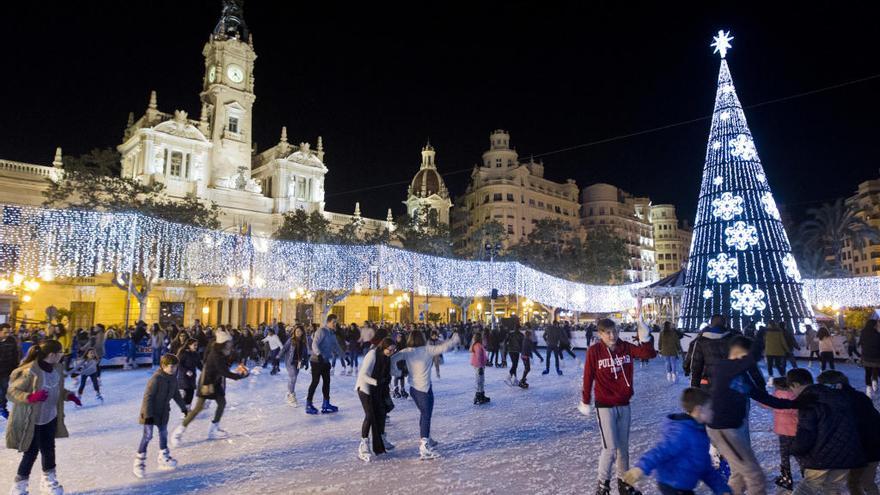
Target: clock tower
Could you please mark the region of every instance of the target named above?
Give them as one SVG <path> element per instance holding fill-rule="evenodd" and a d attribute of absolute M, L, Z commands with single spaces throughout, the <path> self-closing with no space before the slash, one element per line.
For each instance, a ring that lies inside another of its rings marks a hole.
<path fill-rule="evenodd" d="M 224 0 L 221 17 L 203 49 L 205 60 L 205 73 L 202 91 L 200 95 L 203 106 L 203 119 L 208 121 L 210 132 L 209 138 L 212 143 L 209 177 L 209 186 L 236 189 L 242 189 L 251 176 L 252 134 L 252 110 L 255 99 L 253 70 L 256 57 L 251 36 L 244 21 L 241 0 Z"/>

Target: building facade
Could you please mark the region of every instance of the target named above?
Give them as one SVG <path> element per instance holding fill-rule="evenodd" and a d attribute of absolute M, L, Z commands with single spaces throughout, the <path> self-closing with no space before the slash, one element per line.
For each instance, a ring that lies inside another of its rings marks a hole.
<path fill-rule="evenodd" d="M 842 264 L 844 269 L 857 276 L 871 276 L 880 275 L 880 243 L 874 242 L 867 242 L 863 248 L 856 248 L 848 238 L 844 243 L 842 254 Z M 861 218 L 874 228 L 880 230 L 880 179 L 872 179 L 860 183 L 855 194 L 845 200 L 845 204 L 853 208 Z"/>
<path fill-rule="evenodd" d="M 646 197 L 637 197 L 610 184 L 599 183 L 585 187 L 581 194 L 581 223 L 588 239 L 592 230 L 606 228 L 625 243 L 630 259 L 628 268 L 624 272 L 622 282 L 655 281 L 658 276 L 655 258 L 654 231 L 651 212 L 651 200 Z"/>
<path fill-rule="evenodd" d="M 510 134 L 503 130 L 495 130 L 489 135 L 490 143 L 489 149 L 482 154 L 482 162 L 474 167 L 470 181 L 463 195 L 457 198 L 452 228 L 456 250 L 465 253 L 479 251 L 479 245 L 471 245 L 481 241 L 472 239 L 473 233 L 486 223 L 496 221 L 502 225 L 508 236 L 506 247 L 524 241 L 532 230 L 534 222 L 541 219 L 557 219 L 569 223 L 573 229 L 578 229 L 578 189 L 574 180 L 568 179 L 564 182 L 555 182 L 544 177 L 544 164 L 536 161 L 520 162 L 517 151 L 510 147 Z"/>
<path fill-rule="evenodd" d="M 436 151 L 428 142 L 421 152 L 421 164 L 408 189 L 405 203 L 407 214 L 411 217 L 422 215 L 436 218 L 436 221 L 442 224 L 449 225 L 450 221 L 450 210 L 452 206 L 449 192 L 437 168 L 436 161 Z"/>
<path fill-rule="evenodd" d="M 677 272 L 685 267 L 691 243 L 692 233 L 687 227 L 687 221 L 682 226 L 676 216 L 675 206 L 670 204 L 651 205 L 651 216 L 653 228 L 656 266 L 659 278 L 663 278 Z"/>

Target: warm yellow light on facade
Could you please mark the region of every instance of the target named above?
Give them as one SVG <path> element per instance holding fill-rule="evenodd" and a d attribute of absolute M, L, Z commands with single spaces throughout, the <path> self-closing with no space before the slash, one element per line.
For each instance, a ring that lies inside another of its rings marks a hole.
<path fill-rule="evenodd" d="M 24 275 L 19 274 L 15 273 L 12 278 L 12 284 L 16 286 L 20 286 L 22 284 L 25 279 Z"/>
<path fill-rule="evenodd" d="M 226 278 L 226 284 L 230 287 L 231 287 L 235 286 L 236 282 L 236 277 L 231 275 Z"/>
<path fill-rule="evenodd" d="M 209 306 L 206 305 L 202 307 L 202 314 L 207 316 L 209 314 L 210 310 Z"/>
<path fill-rule="evenodd" d="M 22 296 L 22 300 L 23 302 L 28 303 L 32 300 L 32 296 L 28 294 L 26 294 Z"/>
<path fill-rule="evenodd" d="M 40 284 L 37 280 L 33 279 L 32 279 L 25 282 L 24 283 L 24 288 L 25 290 L 30 292 L 34 292 L 38 290 L 40 286 Z"/>
<path fill-rule="evenodd" d="M 0 279 L 0 292 L 5 292 L 11 289 L 12 285 L 12 283 L 7 279 Z"/>

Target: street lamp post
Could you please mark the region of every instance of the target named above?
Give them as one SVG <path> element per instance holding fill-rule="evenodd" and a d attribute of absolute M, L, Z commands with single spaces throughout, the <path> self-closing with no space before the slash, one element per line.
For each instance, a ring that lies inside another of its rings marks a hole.
<path fill-rule="evenodd" d="M 485 248 L 485 252 L 489 257 L 490 265 L 492 268 L 492 276 L 493 288 L 491 289 L 490 300 L 490 309 L 491 313 L 490 318 L 490 328 L 494 330 L 495 326 L 495 298 L 498 290 L 494 286 L 494 257 L 501 251 L 501 244 L 499 243 L 492 244 L 491 242 L 486 242 L 484 248 Z"/>

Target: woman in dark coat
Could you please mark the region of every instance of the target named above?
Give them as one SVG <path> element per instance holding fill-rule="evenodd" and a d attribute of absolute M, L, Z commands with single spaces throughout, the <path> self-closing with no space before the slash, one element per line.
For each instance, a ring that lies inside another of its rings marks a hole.
<path fill-rule="evenodd" d="M 184 391 L 183 399 L 188 408 L 191 407 L 195 391 L 197 387 L 197 371 L 202 369 L 202 362 L 198 352 L 198 341 L 194 339 L 189 339 L 184 346 L 181 347 L 177 354 L 179 360 L 178 371 L 178 385 L 179 389 Z"/>
<path fill-rule="evenodd" d="M 209 430 L 208 439 L 227 438 L 229 434 L 219 426 L 226 403 L 225 398 L 225 379 L 239 380 L 248 376 L 247 369 L 240 366 L 237 374 L 229 370 L 230 362 L 230 357 L 233 353 L 233 345 L 227 333 L 220 333 L 212 347 L 206 355 L 203 371 L 199 381 L 199 386 L 196 403 L 183 422 L 174 432 L 172 436 L 172 446 L 178 446 L 188 425 L 196 418 L 203 408 L 206 400 L 213 400 L 217 405 L 212 423 Z"/>
<path fill-rule="evenodd" d="M 861 359 L 865 371 L 866 393 L 871 398 L 878 390 L 878 376 L 880 376 L 880 333 L 877 328 L 877 320 L 869 319 L 866 323 L 859 336 L 859 347 L 861 347 Z"/>

